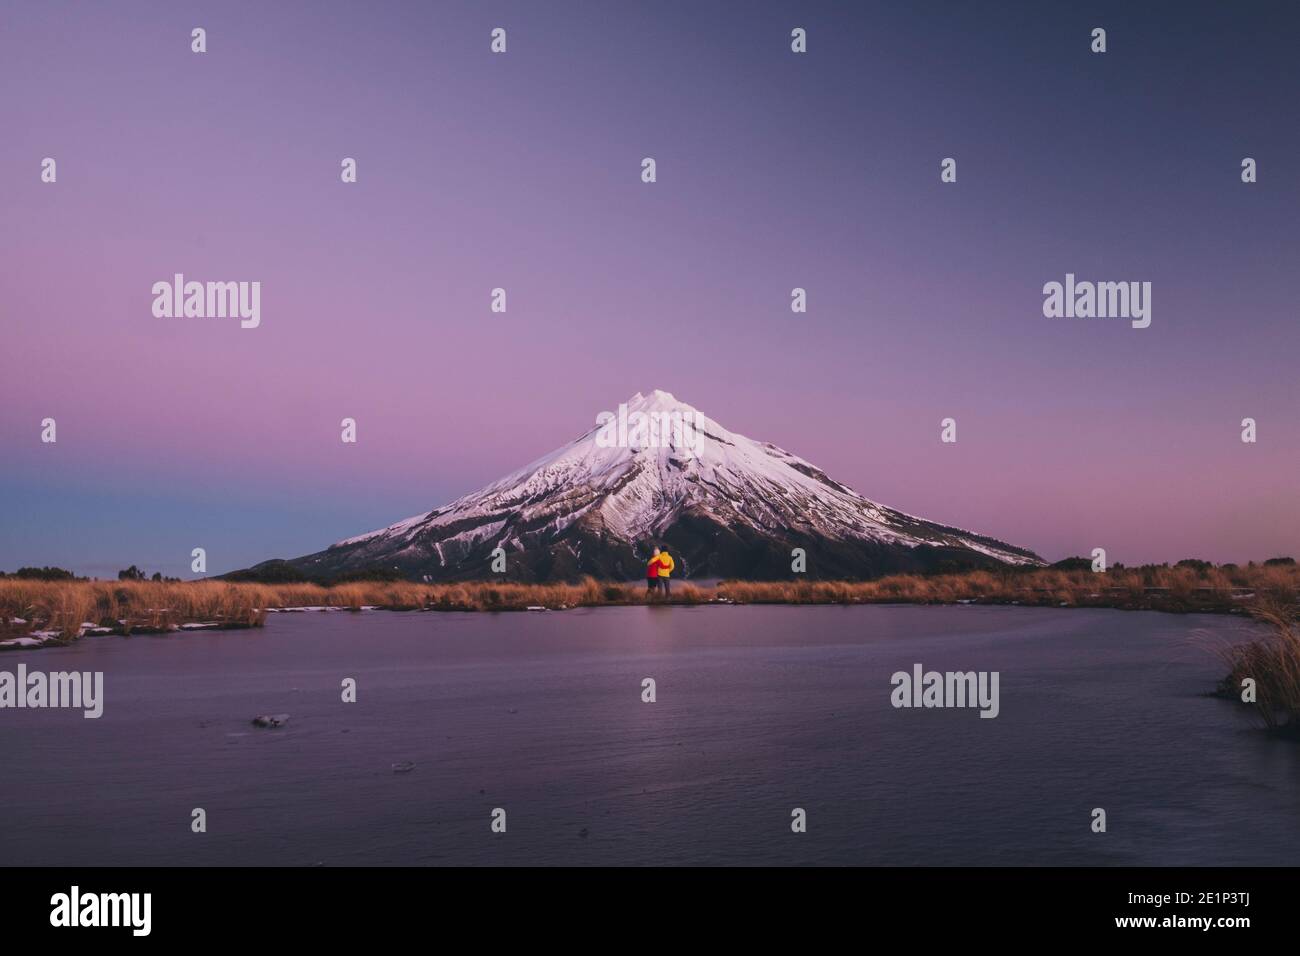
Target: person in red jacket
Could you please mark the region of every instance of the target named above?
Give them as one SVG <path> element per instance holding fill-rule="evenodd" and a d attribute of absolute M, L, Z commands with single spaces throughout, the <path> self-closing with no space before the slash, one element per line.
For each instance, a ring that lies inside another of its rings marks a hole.
<path fill-rule="evenodd" d="M 660 549 L 655 547 L 647 568 L 646 576 L 647 580 L 647 594 L 652 595 L 656 592 L 659 586 L 659 573 L 661 565 L 660 560 Z"/>

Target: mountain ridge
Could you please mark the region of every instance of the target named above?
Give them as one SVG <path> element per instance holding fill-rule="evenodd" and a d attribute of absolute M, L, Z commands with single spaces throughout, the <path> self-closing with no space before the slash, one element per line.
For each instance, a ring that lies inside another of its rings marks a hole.
<path fill-rule="evenodd" d="M 587 574 L 610 580 L 640 577 L 652 544 L 666 545 L 675 555 L 681 577 L 790 578 L 793 549 L 805 549 L 808 578 L 868 578 L 888 573 L 1044 563 L 1037 554 L 994 538 L 924 519 L 876 503 L 785 449 L 731 432 L 665 390 L 635 394 L 577 438 L 479 490 L 434 509 L 285 562 L 264 562 L 241 574 L 252 576 L 274 564 L 312 578 L 356 575 L 368 570 L 426 581 L 496 578 L 519 581 L 572 580 Z M 503 555 L 507 571 L 499 576 L 491 565 Z"/>

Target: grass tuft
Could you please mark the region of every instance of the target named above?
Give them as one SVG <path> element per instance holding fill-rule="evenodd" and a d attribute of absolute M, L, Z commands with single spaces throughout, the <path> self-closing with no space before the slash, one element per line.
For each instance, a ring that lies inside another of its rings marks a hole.
<path fill-rule="evenodd" d="M 1272 732 L 1300 738 L 1300 618 L 1293 600 L 1271 594 L 1256 601 L 1249 609 L 1252 618 L 1267 627 L 1265 635 L 1245 643 L 1220 645 L 1217 649 L 1228 668 L 1228 673 L 1220 687 L 1220 695 L 1240 701 L 1244 680 L 1254 679 L 1256 696 L 1254 710 L 1262 724 Z"/>

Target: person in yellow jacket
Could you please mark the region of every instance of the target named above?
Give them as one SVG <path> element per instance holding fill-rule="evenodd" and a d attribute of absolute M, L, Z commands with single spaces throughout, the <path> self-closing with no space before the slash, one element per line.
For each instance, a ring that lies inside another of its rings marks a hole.
<path fill-rule="evenodd" d="M 675 567 L 675 562 L 665 548 L 660 551 L 659 556 L 659 568 L 658 572 L 660 588 L 666 597 L 669 593 L 669 586 L 670 576 Z"/>

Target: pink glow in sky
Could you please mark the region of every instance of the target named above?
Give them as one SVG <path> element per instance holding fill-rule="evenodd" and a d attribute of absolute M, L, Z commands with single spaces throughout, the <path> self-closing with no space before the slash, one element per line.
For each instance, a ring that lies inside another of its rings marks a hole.
<path fill-rule="evenodd" d="M 451 500 L 574 438 L 635 391 L 663 387 L 732 430 L 788 448 L 869 497 L 913 514 L 999 537 L 1054 559 L 1100 547 L 1123 563 L 1201 558 L 1239 562 L 1299 551 L 1295 264 L 1296 61 L 1282 37 L 1262 34 L 1186 73 L 1161 66 L 1197 57 L 1131 10 L 1112 19 L 1144 37 L 1142 57 L 1118 47 L 1102 67 L 1033 54 L 1068 26 L 1050 17 L 1009 24 L 950 10 L 939 26 L 898 9 L 873 22 L 870 57 L 829 6 L 806 15 L 817 55 L 792 61 L 782 9 L 760 5 L 741 20 L 715 8 L 669 4 L 657 14 L 583 6 L 556 17 L 537 4 L 452 4 L 31 5 L 14 10 L 0 36 L 0 306 L 4 314 L 0 568 L 51 563 L 101 575 L 129 562 L 180 574 L 195 543 L 208 543 L 213 572 L 309 551 Z M 1069 272 L 1088 279 L 1152 281 L 1153 325 L 1043 318 L 1041 285 Z M 236 320 L 154 318 L 150 286 L 179 272 L 198 280 L 260 280 L 262 327 L 243 331 Z M 510 25 L 510 53 L 492 57 L 486 37 L 499 20 Z M 1245 187 L 1236 172 L 1242 155 L 1260 159 L 1261 182 Z M 939 184 L 938 160 L 959 156 L 959 182 Z M 189 29 L 204 24 L 210 52 L 190 53 Z M 358 445 L 339 443 L 341 418 L 358 420 Z M 489 313 L 489 291 L 508 288 L 508 313 Z M 790 313 L 792 287 L 808 288 L 809 313 Z M 958 419 L 958 444 L 939 443 L 939 421 Z M 639 182 L 641 157 L 657 158 L 659 182 Z M 39 443 L 42 418 L 58 420 L 58 445 Z M 359 182 L 339 182 L 342 157 L 358 159 Z M 39 182 L 44 156 L 58 159 L 58 183 Z M 1242 444 L 1240 421 L 1256 418 L 1260 441 Z"/>

